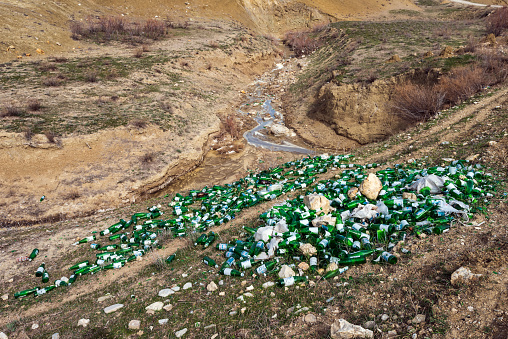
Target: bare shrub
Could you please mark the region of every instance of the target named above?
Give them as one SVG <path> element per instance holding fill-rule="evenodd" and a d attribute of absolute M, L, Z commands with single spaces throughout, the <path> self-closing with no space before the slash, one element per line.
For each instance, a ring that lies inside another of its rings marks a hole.
<path fill-rule="evenodd" d="M 143 34 L 147 37 L 151 39 L 155 40 L 159 39 L 163 37 L 167 34 L 167 28 L 165 23 L 161 21 L 153 19 L 150 19 L 145 22 L 143 29 Z"/>
<path fill-rule="evenodd" d="M 74 189 L 72 190 L 63 197 L 67 200 L 75 200 L 82 196 L 81 195 L 76 189 Z"/>
<path fill-rule="evenodd" d="M 134 53 L 134 57 L 137 58 L 141 58 L 143 55 L 143 49 L 136 49 Z"/>
<path fill-rule="evenodd" d="M 219 43 L 215 41 L 212 41 L 207 45 L 211 48 L 215 49 L 220 47 Z"/>
<path fill-rule="evenodd" d="M 288 32 L 285 36 L 284 41 L 298 57 L 303 55 L 307 55 L 319 48 L 321 46 L 321 42 L 317 38 L 311 37 L 309 31 L 294 31 Z"/>
<path fill-rule="evenodd" d="M 508 56 L 504 55 L 498 51 L 483 51 L 477 54 L 478 55 L 480 64 L 490 76 L 491 84 L 501 83 L 508 80 Z"/>
<path fill-rule="evenodd" d="M 45 131 L 44 134 L 46 137 L 49 143 L 56 143 L 56 139 L 55 138 L 56 136 L 54 132 L 50 131 Z"/>
<path fill-rule="evenodd" d="M 31 129 L 27 127 L 28 128 L 25 128 L 23 132 L 23 137 L 24 135 L 25 140 L 30 141 L 32 140 L 33 134 L 32 130 Z"/>
<path fill-rule="evenodd" d="M 158 103 L 160 104 L 159 105 L 162 110 L 170 114 L 174 114 L 174 108 L 170 102 L 166 101 L 162 101 Z"/>
<path fill-rule="evenodd" d="M 228 134 L 230 134 L 233 139 L 239 139 L 240 129 L 239 123 L 235 116 L 231 115 L 227 115 L 227 116 L 223 118 L 223 123 L 225 130 Z"/>
<path fill-rule="evenodd" d="M 319 33 L 325 31 L 328 27 L 328 23 L 322 22 L 323 23 L 319 23 L 313 26 L 312 31 L 314 33 Z"/>
<path fill-rule="evenodd" d="M 40 64 L 37 69 L 41 72 L 48 72 L 57 70 L 57 66 L 51 63 L 47 63 L 45 62 Z"/>
<path fill-rule="evenodd" d="M 441 27 L 434 30 L 434 35 L 437 36 L 442 37 L 446 39 L 449 39 L 451 36 L 451 31 L 449 27 L 445 26 L 443 27 Z"/>
<path fill-rule="evenodd" d="M 57 76 L 49 76 L 51 77 L 46 77 L 42 82 L 44 86 L 51 87 L 56 87 L 62 85 L 63 81 L 62 79 Z"/>
<path fill-rule="evenodd" d="M 478 49 L 479 45 L 479 43 L 477 39 L 476 39 L 471 35 L 469 35 L 467 41 L 467 43 L 463 50 L 465 54 L 466 53 L 473 53 Z"/>
<path fill-rule="evenodd" d="M 31 111 L 39 111 L 42 107 L 41 101 L 40 100 L 35 98 L 32 98 L 28 100 L 27 105 L 27 109 Z"/>
<path fill-rule="evenodd" d="M 501 35 L 504 31 L 508 29 L 508 7 L 503 7 L 495 10 L 487 17 L 486 22 L 486 27 L 487 33 L 492 33 L 496 36 Z"/>
<path fill-rule="evenodd" d="M 87 82 L 89 82 L 94 83 L 98 81 L 98 75 L 97 71 L 91 70 L 87 72 L 84 77 Z"/>
<path fill-rule="evenodd" d="M 152 152 L 150 152 L 143 155 L 140 160 L 141 160 L 142 164 L 149 164 L 154 162 L 155 158 L 155 154 Z"/>
<path fill-rule="evenodd" d="M 411 120 L 421 121 L 427 119 L 439 111 L 444 102 L 445 94 L 439 90 L 436 86 L 430 85 L 421 85 L 408 83 L 395 86 L 394 94 L 391 105 L 392 109 L 395 113 Z"/>
<path fill-rule="evenodd" d="M 455 104 L 464 100 L 481 90 L 488 82 L 486 78 L 484 70 L 478 67 L 472 66 L 474 67 L 457 67 L 450 73 L 441 78 L 438 85 L 438 91 L 445 94 L 445 101 L 451 104 Z"/>
<path fill-rule="evenodd" d="M 131 126 L 141 129 L 145 128 L 147 126 L 147 122 L 145 120 L 139 119 L 134 119 L 136 120 L 132 120 L 130 123 Z"/>
<path fill-rule="evenodd" d="M 143 45 L 141 49 L 142 49 L 142 51 L 146 53 L 146 52 L 150 52 L 150 49 L 148 45 Z"/>
<path fill-rule="evenodd" d="M 5 105 L 0 113 L 1 117 L 5 117 L 9 116 L 14 117 L 23 115 L 24 111 L 13 103 L 8 103 L 10 104 Z"/>

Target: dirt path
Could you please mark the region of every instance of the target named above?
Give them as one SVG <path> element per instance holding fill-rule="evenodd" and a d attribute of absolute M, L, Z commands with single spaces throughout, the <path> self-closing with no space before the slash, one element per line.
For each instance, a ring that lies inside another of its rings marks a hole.
<path fill-rule="evenodd" d="M 464 0 L 449 0 L 452 2 L 470 6 L 483 7 L 500 8 L 504 7 L 502 5 L 498 5 L 484 4 L 472 2 Z"/>

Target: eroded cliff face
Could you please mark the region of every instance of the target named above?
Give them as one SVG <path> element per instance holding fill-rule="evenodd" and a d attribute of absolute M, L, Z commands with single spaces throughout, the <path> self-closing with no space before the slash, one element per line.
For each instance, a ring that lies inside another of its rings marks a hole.
<path fill-rule="evenodd" d="M 334 83 L 326 84 L 320 89 L 315 107 L 310 113 L 311 117 L 327 124 L 338 134 L 354 140 L 362 144 L 381 140 L 407 127 L 409 122 L 389 112 L 389 104 L 390 97 L 397 80 L 393 79 L 388 81 L 382 80 L 376 81 L 369 85 L 357 84 L 346 84 L 338 85 Z"/>

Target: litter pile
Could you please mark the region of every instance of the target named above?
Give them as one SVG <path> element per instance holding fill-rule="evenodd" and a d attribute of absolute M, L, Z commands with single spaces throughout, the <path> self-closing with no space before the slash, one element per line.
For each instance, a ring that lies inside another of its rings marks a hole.
<path fill-rule="evenodd" d="M 365 263 L 369 257 L 373 263 L 397 263 L 398 252 L 405 252 L 403 245 L 407 236 L 414 234 L 420 237 L 446 232 L 457 217 L 467 219 L 473 211 L 468 204 L 474 205 L 492 195 L 487 191 L 492 188 L 492 176 L 484 173 L 479 165 L 473 166 L 466 161 L 455 161 L 448 167 L 421 168 L 415 163 L 405 167 L 399 165 L 372 173 L 366 173 L 379 164 L 357 165 L 349 163 L 352 155 L 321 156 L 286 163 L 274 169 L 251 174 L 236 182 L 222 186 L 205 187 L 200 190 L 192 190 L 185 196 L 177 193 L 171 203 L 173 218 L 165 220 L 159 219 L 164 213 L 156 206 L 150 207 L 147 212 L 133 214 L 129 220 L 121 220 L 98 234 L 112 243 L 102 246 L 94 242 L 98 237 L 94 234 L 84 238 L 75 244 L 91 243 L 90 247 L 98 251 L 94 259 L 84 260 L 71 266 L 73 273 L 69 278 L 63 277 L 51 285 L 43 288 L 37 287 L 15 293 L 16 298 L 32 294 L 38 296 L 60 286 L 71 285 L 79 276 L 109 269 L 119 269 L 152 249 L 161 247 L 157 238 L 161 232 L 171 232 L 175 238 L 203 232 L 195 241 L 206 249 L 216 241 L 217 235 L 212 231 L 205 233 L 209 228 L 230 221 L 242 210 L 268 200 L 274 200 L 287 193 L 301 189 L 302 195 L 291 200 L 287 200 L 259 216 L 264 224 L 257 228 L 244 227 L 246 238 L 216 245 L 217 250 L 224 251 L 225 260 L 220 269 L 220 275 L 242 276 L 247 272 L 256 275 L 278 273 L 280 285 L 287 286 L 306 280 L 305 271 L 310 271 L 327 279 L 344 272 L 349 266 Z M 342 170 L 332 179 L 315 182 L 318 174 L 327 172 L 329 168 Z M 43 277 L 43 283 L 50 280 L 43 262 L 35 274 Z M 203 262 L 210 266 L 219 267 L 212 258 L 204 257 Z M 300 261 L 297 274 L 293 269 L 295 261 Z M 177 256 L 173 253 L 165 262 L 169 263 Z M 31 259 L 38 255 L 33 251 Z"/>

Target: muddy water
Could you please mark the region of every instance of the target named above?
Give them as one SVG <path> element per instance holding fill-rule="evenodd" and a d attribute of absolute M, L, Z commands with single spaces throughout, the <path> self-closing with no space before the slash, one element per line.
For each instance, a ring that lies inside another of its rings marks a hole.
<path fill-rule="evenodd" d="M 200 166 L 194 170 L 182 176 L 158 194 L 158 196 L 193 189 L 199 189 L 205 186 L 230 183 L 246 176 L 249 171 L 257 171 L 276 166 L 282 163 L 314 154 L 314 151 L 296 145 L 291 142 L 295 138 L 285 137 L 277 137 L 276 140 L 268 135 L 267 128 L 271 123 L 284 124 L 284 116 L 273 107 L 275 97 L 268 92 L 267 87 L 278 75 L 278 71 L 282 69 L 282 65 L 278 64 L 276 68 L 267 73 L 254 83 L 250 92 L 238 106 L 237 113 L 245 119 L 253 119 L 258 125 L 244 134 L 247 145 L 241 153 L 225 155 L 220 155 L 213 151 L 208 152 Z"/>

